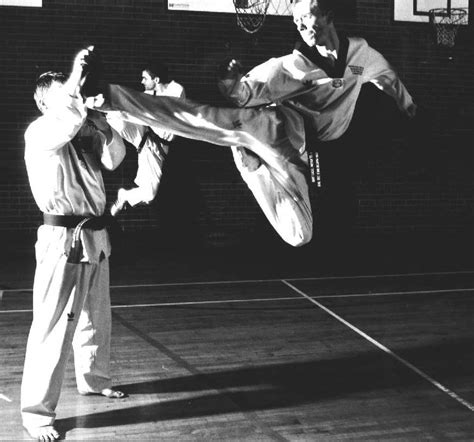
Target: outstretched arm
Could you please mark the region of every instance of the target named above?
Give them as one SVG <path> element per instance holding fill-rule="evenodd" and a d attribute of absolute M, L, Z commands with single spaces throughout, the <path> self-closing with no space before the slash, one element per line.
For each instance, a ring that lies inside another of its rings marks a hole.
<path fill-rule="evenodd" d="M 367 67 L 364 76 L 367 81 L 371 82 L 380 89 L 390 96 L 396 101 L 398 108 L 410 118 L 415 116 L 417 107 L 408 91 L 400 79 L 397 73 L 383 56 L 373 48 L 368 47 L 368 52 Z"/>

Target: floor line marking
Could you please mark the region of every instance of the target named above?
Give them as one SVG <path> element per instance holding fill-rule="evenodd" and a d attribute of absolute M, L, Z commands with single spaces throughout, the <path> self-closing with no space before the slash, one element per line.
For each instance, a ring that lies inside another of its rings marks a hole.
<path fill-rule="evenodd" d="M 4 394 L 0 394 L 0 399 L 10 403 L 13 401 L 5 395 Z"/>
<path fill-rule="evenodd" d="M 287 281 L 282 279 L 282 282 L 309 301 L 317 306 L 331 316 L 374 345 L 395 359 L 402 364 L 416 373 L 424 379 L 443 392 L 447 394 L 452 398 L 471 411 L 474 412 L 474 405 L 460 397 L 454 392 L 443 385 L 394 352 L 382 344 L 335 313 Z"/>
<path fill-rule="evenodd" d="M 362 275 L 332 276 L 311 277 L 291 278 L 250 279 L 238 280 L 203 281 L 187 282 L 158 283 L 140 284 L 111 285 L 110 289 L 133 288 L 180 286 L 209 285 L 232 284 L 258 283 L 273 282 L 281 282 L 282 280 L 298 282 L 303 281 L 345 280 L 356 279 L 371 279 L 397 277 L 432 276 L 444 276 L 453 275 L 474 274 L 474 270 L 470 271 L 455 271 L 437 272 L 415 273 L 382 274 Z M 3 289 L 4 292 L 32 292 L 32 288 L 15 289 Z"/>
<path fill-rule="evenodd" d="M 125 308 L 148 307 L 175 306 L 196 305 L 219 304 L 236 303 L 259 302 L 295 300 L 299 300 L 302 298 L 288 297 L 275 297 L 271 298 L 234 299 L 222 300 L 194 301 L 171 302 L 140 304 L 121 304 L 113 305 L 112 308 Z M 474 287 L 467 289 L 457 289 L 412 291 L 400 292 L 390 292 L 370 293 L 352 294 L 330 295 L 322 295 L 312 296 L 312 298 L 317 299 L 355 298 L 360 297 L 376 297 L 391 296 L 415 294 L 425 294 L 463 292 L 474 291 Z"/>
<path fill-rule="evenodd" d="M 187 361 L 177 353 L 148 334 L 118 314 L 113 312 L 113 317 L 131 332 L 135 334 L 154 348 L 164 354 L 178 365 L 186 370 L 197 378 L 197 382 L 203 383 L 206 387 L 216 391 L 222 395 L 244 416 L 253 424 L 255 428 L 274 440 L 282 442 L 288 442 L 288 440 L 264 422 L 254 410 L 245 410 L 245 404 L 241 403 L 233 391 L 229 388 L 217 386 L 211 379 L 211 375 L 201 370 Z"/>
<path fill-rule="evenodd" d="M 218 304 L 265 302 L 296 300 L 303 300 L 303 298 L 289 297 L 273 297 L 271 298 L 234 299 L 222 300 L 192 301 L 172 302 L 149 303 L 135 304 L 118 304 L 110 306 L 113 309 L 141 308 L 148 307 L 184 306 Z M 426 290 L 416 291 L 379 292 L 370 293 L 346 294 L 334 295 L 336 294 L 311 296 L 312 299 L 330 299 L 351 298 L 374 297 L 395 296 L 415 294 L 441 294 L 457 292 L 467 292 L 474 291 L 474 288 L 465 288 L 461 289 Z M 0 314 L 7 313 L 31 313 L 32 309 L 14 309 L 10 310 L 0 310 Z"/>

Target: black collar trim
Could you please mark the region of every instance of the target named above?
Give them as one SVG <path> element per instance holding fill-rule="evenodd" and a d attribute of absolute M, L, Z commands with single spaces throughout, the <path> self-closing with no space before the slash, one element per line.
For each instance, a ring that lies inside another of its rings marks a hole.
<path fill-rule="evenodd" d="M 295 46 L 295 49 L 302 53 L 306 57 L 325 72 L 330 78 L 343 78 L 346 66 L 349 43 L 347 36 L 339 36 L 340 40 L 340 46 L 337 60 L 335 62 L 334 66 L 324 57 L 319 53 L 316 47 L 309 47 L 303 41 L 298 41 Z"/>

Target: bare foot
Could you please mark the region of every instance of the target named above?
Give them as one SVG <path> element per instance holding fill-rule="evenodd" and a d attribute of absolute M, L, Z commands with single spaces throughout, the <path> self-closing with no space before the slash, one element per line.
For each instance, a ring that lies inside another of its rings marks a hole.
<path fill-rule="evenodd" d="M 127 395 L 123 392 L 118 390 L 114 390 L 110 388 L 106 388 L 108 389 L 103 389 L 100 394 L 108 398 L 115 399 L 121 399 L 126 397 Z"/>
<path fill-rule="evenodd" d="M 82 395 L 99 395 L 112 399 L 121 399 L 127 397 L 127 394 L 121 391 L 112 389 L 110 388 L 106 388 L 99 392 L 78 392 Z"/>
<path fill-rule="evenodd" d="M 46 426 L 34 427 L 25 427 L 31 437 L 37 440 L 42 441 L 46 441 L 44 442 L 59 440 L 60 436 L 57 430 L 51 424 Z"/>

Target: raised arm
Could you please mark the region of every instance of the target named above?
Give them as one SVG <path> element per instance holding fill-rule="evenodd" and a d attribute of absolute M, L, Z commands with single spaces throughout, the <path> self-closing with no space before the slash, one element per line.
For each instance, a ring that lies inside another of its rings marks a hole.
<path fill-rule="evenodd" d="M 26 152 L 54 151 L 60 149 L 75 136 L 84 123 L 87 114 L 87 110 L 84 104 L 79 90 L 87 72 L 87 65 L 92 53 L 92 47 L 80 51 L 75 57 L 70 75 L 63 84 L 60 79 L 52 81 L 48 87 L 38 89 L 35 93 L 35 100 L 39 109 L 44 115 L 29 126 L 25 134 Z"/>

